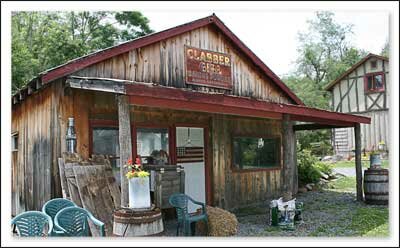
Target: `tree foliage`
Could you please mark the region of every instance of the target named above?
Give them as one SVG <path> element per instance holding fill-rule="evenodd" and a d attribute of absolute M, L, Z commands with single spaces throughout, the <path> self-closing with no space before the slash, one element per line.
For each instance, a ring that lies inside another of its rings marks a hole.
<path fill-rule="evenodd" d="M 94 51 L 115 45 L 121 42 L 139 37 L 154 32 L 149 26 L 149 20 L 138 11 L 126 12 L 91 12 L 86 11 L 82 12 L 12 12 L 12 91 L 13 93 L 25 85 L 30 80 L 40 72 L 66 62 Z"/>

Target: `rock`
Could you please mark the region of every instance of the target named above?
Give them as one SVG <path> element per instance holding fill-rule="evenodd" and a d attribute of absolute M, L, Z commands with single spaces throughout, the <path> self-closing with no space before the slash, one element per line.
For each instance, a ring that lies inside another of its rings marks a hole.
<path fill-rule="evenodd" d="M 320 160 L 324 162 L 328 161 L 332 161 L 333 157 L 332 159 L 332 156 L 326 156 L 324 157 Z"/>
<path fill-rule="evenodd" d="M 308 191 L 307 188 L 303 187 L 299 187 L 301 188 L 298 188 L 298 193 L 306 193 Z"/>
<path fill-rule="evenodd" d="M 335 162 L 343 160 L 345 158 L 341 155 L 333 155 L 332 157 L 332 161 Z"/>
<path fill-rule="evenodd" d="M 196 223 L 196 229 L 201 235 L 208 236 L 219 236 L 217 237 L 226 236 L 233 236 L 237 234 L 238 228 L 238 221 L 235 215 L 225 210 L 216 207 L 206 206 L 206 210 L 208 215 L 208 235 L 206 232 L 206 228 L 205 223 L 201 221 Z"/>
<path fill-rule="evenodd" d="M 322 172 L 320 174 L 322 179 L 328 180 L 329 179 L 329 175 L 326 174 Z"/>
<path fill-rule="evenodd" d="M 311 191 L 313 189 L 313 185 L 309 184 L 308 184 L 305 186 L 308 191 Z"/>
<path fill-rule="evenodd" d="M 329 182 L 329 181 L 323 178 L 321 178 L 319 182 L 319 184 L 325 184 Z"/>
<path fill-rule="evenodd" d="M 337 179 L 338 177 L 338 175 L 334 172 L 332 172 L 329 176 L 328 180 L 329 178 L 329 180 L 333 179 Z"/>

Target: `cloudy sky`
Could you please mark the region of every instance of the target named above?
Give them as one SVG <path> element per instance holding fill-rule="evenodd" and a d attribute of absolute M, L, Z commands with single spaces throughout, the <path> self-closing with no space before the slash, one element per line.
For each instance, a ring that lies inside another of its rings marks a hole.
<path fill-rule="evenodd" d="M 294 67 L 294 62 L 297 56 L 298 32 L 307 30 L 307 20 L 315 17 L 315 10 L 272 10 L 262 6 L 257 9 L 257 5 L 249 5 L 245 10 L 233 9 L 229 9 L 221 7 L 216 8 L 203 6 L 196 7 L 192 6 L 181 6 L 181 9 L 170 9 L 167 11 L 162 7 L 153 6 L 152 8 L 146 6 L 136 8 L 150 19 L 150 25 L 154 30 L 159 31 L 210 15 L 214 12 L 237 36 L 279 76 L 289 73 Z M 350 37 L 352 44 L 369 52 L 376 53 L 380 53 L 385 41 L 389 36 L 389 16 L 387 12 L 383 11 L 378 11 L 334 10 L 336 20 L 342 24 L 354 24 L 353 30 L 354 34 Z"/>

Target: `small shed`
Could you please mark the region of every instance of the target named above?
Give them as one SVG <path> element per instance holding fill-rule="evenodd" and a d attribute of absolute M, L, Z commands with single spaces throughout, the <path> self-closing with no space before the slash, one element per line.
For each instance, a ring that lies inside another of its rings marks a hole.
<path fill-rule="evenodd" d="M 307 107 L 217 16 L 213 15 L 201 19 L 123 43 L 76 59 L 41 73 L 24 88 L 12 97 L 12 128 L 15 144 L 12 163 L 12 205 L 14 214 L 25 210 L 40 209 L 44 202 L 61 194 L 57 160 L 66 149 L 65 136 L 69 116 L 74 118 L 77 137 L 77 150 L 82 157 L 89 158 L 94 154 L 110 155 L 115 175 L 124 170 L 122 165 L 132 156 L 141 155 L 145 164 L 156 166 L 163 163 L 183 166 L 185 173 L 185 193 L 210 205 L 230 209 L 280 196 L 284 192 L 297 193 L 297 179 L 295 131 L 325 128 L 350 127 L 355 129 L 357 172 L 357 198 L 362 200 L 361 171 L 360 123 L 370 124 L 370 118 Z M 123 175 L 120 179 L 121 195 L 121 205 L 127 205 L 127 182 Z"/>

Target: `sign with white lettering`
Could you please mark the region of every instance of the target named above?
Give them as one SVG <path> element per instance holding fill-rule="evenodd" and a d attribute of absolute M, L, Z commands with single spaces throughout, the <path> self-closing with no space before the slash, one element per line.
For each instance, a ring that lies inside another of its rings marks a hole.
<path fill-rule="evenodd" d="M 186 80 L 187 84 L 199 85 L 217 88 L 232 89 L 231 62 L 231 55 L 187 46 L 185 46 Z"/>

